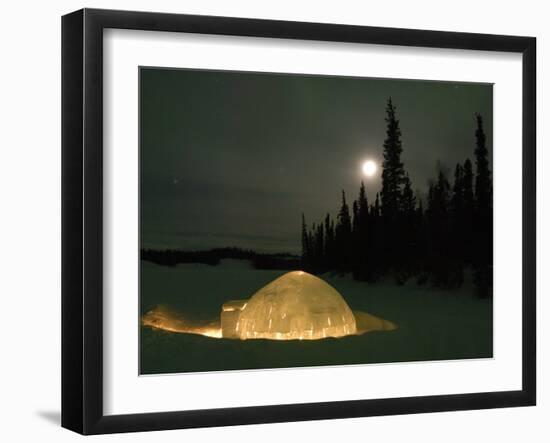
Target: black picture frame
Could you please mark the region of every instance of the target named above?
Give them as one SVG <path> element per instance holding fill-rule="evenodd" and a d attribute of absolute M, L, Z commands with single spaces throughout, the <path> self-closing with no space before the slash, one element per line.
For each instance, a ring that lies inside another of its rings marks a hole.
<path fill-rule="evenodd" d="M 535 405 L 536 401 L 536 60 L 536 38 L 525 37 L 371 27 L 173 14 L 85 9 L 63 16 L 62 21 L 62 426 L 83 434 L 94 434 L 339 418 L 524 406 Z M 299 404 L 290 404 L 123 415 L 104 415 L 103 408 L 102 276 L 103 262 L 103 30 L 108 28 L 310 40 L 509 52 L 522 54 L 523 77 L 522 118 L 523 194 L 522 345 L 522 390 L 493 392 Z"/>

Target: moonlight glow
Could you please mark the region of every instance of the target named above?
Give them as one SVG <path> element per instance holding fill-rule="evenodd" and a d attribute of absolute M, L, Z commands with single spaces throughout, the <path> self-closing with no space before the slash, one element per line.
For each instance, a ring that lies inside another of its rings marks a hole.
<path fill-rule="evenodd" d="M 377 166 L 375 162 L 371 160 L 367 160 L 369 161 L 364 162 L 362 166 L 362 170 L 364 174 L 368 177 L 373 177 L 377 170 Z"/>

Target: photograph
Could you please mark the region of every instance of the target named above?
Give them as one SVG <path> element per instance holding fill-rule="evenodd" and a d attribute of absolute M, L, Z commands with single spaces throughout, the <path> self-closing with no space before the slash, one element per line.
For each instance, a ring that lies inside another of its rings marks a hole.
<path fill-rule="evenodd" d="M 199 372 L 401 363 L 493 358 L 493 299 L 502 294 L 493 294 L 493 84 L 484 83 L 197 69 L 139 66 L 139 319 L 139 373 L 143 375 Z"/>

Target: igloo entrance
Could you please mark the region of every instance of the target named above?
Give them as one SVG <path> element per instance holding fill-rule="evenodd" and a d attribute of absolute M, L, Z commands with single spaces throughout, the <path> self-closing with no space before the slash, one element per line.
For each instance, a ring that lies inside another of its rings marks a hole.
<path fill-rule="evenodd" d="M 253 339 L 257 338 L 281 340 L 304 339 L 312 340 L 330 337 L 340 337 L 355 334 L 357 330 L 355 316 L 341 295 L 330 285 L 319 278 L 302 271 L 294 271 L 283 275 L 259 290 L 248 300 L 237 300 L 226 303 L 222 306 L 221 321 L 222 337 L 227 338 Z"/>

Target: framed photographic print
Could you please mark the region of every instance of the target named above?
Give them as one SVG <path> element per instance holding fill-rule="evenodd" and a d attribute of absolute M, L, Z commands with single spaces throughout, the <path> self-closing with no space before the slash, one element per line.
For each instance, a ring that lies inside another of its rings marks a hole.
<path fill-rule="evenodd" d="M 536 396 L 535 289 L 535 73 L 535 38 L 250 19 L 84 9 L 62 17 L 63 217 L 62 426 L 84 434 L 92 434 L 534 405 Z"/>

